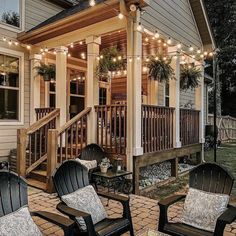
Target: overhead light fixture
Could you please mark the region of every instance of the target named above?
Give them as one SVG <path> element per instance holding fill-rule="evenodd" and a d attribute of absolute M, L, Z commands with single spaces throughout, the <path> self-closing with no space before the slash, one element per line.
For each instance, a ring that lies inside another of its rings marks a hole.
<path fill-rule="evenodd" d="M 167 41 L 167 43 L 169 46 L 172 42 L 171 38 L 170 37 Z"/>
<path fill-rule="evenodd" d="M 154 37 L 156 38 L 156 39 L 160 37 L 160 33 L 159 35 L 158 31 L 155 31 Z"/>
<path fill-rule="evenodd" d="M 180 49 L 182 48 L 182 44 L 180 42 L 178 45 L 177 43 L 177 48 Z"/>
<path fill-rule="evenodd" d="M 193 51 L 194 49 L 190 44 L 189 51 Z"/>

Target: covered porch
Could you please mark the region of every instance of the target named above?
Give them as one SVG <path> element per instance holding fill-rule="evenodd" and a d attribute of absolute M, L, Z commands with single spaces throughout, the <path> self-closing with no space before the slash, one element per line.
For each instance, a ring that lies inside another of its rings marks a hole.
<path fill-rule="evenodd" d="M 179 48 L 179 41 L 173 38 L 170 42 L 170 35 L 160 34 L 144 26 L 145 21 L 142 17 L 142 7 L 147 6 L 144 0 L 134 13 L 127 10 L 131 3 L 112 1 L 106 4 L 99 4 L 91 8 L 80 10 L 75 14 L 64 19 L 52 19 L 52 21 L 42 25 L 19 37 L 22 43 L 32 44 L 31 57 L 31 126 L 27 129 L 18 130 L 18 172 L 24 176 L 32 174 L 37 175 L 36 170 L 47 161 L 42 178 L 47 184 L 46 188 L 50 189 L 52 171 L 64 160 L 76 158 L 83 147 L 90 143 L 96 143 L 103 147 L 110 157 L 122 156 L 127 170 L 133 171 L 136 185 L 135 189 L 138 193 L 139 167 L 172 159 L 172 169 L 176 176 L 176 163 L 181 155 L 198 153 L 199 161 L 204 139 L 204 81 L 203 76 L 198 87 L 193 91 L 194 101 L 194 109 L 187 109 L 181 108 L 180 75 L 181 64 L 189 64 L 194 63 L 201 68 L 203 74 L 203 66 L 199 56 L 199 60 L 193 58 L 192 53 L 188 53 L 189 47 L 186 42 Z M 175 78 L 167 83 L 160 83 L 149 78 L 147 65 L 151 56 L 162 54 L 167 59 L 172 59 L 171 65 L 174 70 Z M 97 65 L 103 56 L 101 51 L 113 47 L 118 48 L 119 55 L 113 58 L 114 62 L 122 59 L 125 63 L 125 67 L 121 70 L 111 71 L 111 77 L 105 80 L 97 76 L 96 71 Z M 46 82 L 38 75 L 35 67 L 41 62 L 48 64 L 54 64 L 56 69 L 56 79 Z"/>

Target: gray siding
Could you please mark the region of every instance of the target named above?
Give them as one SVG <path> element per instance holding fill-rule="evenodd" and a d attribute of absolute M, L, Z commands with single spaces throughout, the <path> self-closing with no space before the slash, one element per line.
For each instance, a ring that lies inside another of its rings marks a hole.
<path fill-rule="evenodd" d="M 9 49 L 17 51 L 24 51 L 24 60 L 25 58 L 24 65 L 24 125 L 22 126 L 8 125 L 10 126 L 1 126 L 0 122 L 0 161 L 7 159 L 10 149 L 16 148 L 17 142 L 17 129 L 24 127 L 28 127 L 30 118 L 30 63 L 29 58 L 28 51 L 24 50 L 24 48 L 18 46 L 18 47 L 13 46 Z M 63 9 L 44 0 L 26 0 L 25 13 L 25 30 L 28 30 L 42 22 L 61 11 Z M 0 32 L 1 30 L 0 36 L 4 36 L 13 39 L 17 37 L 16 33 L 8 30 L 2 29 L 0 25 Z M 0 41 L 0 47 L 8 48 L 8 45 Z"/>
<path fill-rule="evenodd" d="M 158 106 L 164 106 L 165 105 L 164 102 L 164 91 L 165 87 L 164 83 L 158 83 L 158 95 L 157 93 L 158 99 Z"/>
<path fill-rule="evenodd" d="M 60 7 L 48 2 L 49 1 L 41 0 L 26 0 L 26 4 L 25 11 L 26 9 L 25 20 L 25 27 L 26 31 L 30 30 L 32 28 L 42 22 L 46 20 L 52 16 L 57 14 L 58 13 L 64 9 Z"/>
<path fill-rule="evenodd" d="M 193 104 L 193 108 L 195 108 L 195 90 L 192 90 L 190 89 L 186 91 L 182 90 L 180 92 L 180 107 L 184 107 L 186 105 L 190 103 Z"/>
<path fill-rule="evenodd" d="M 171 37 L 178 42 L 181 42 L 186 45 L 191 45 L 195 47 L 201 47 L 201 41 L 195 21 L 192 12 L 190 5 L 188 0 L 174 0 L 176 1 L 170 0 L 150 0 L 150 6 L 146 7 L 146 12 L 141 18 L 142 24 L 148 29 L 153 31 L 155 30 L 159 30 L 161 34 L 167 37 Z"/>

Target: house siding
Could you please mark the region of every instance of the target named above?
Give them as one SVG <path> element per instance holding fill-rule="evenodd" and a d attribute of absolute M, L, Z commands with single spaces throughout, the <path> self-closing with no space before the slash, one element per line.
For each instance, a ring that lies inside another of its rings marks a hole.
<path fill-rule="evenodd" d="M 17 144 L 17 129 L 29 126 L 30 120 L 30 69 L 29 52 L 23 48 L 19 46 L 13 46 L 9 47 L 6 43 L 0 41 L 0 47 L 7 49 L 13 50 L 17 52 L 23 52 L 24 54 L 24 98 L 24 125 L 1 125 L 0 121 L 0 161 L 8 159 L 9 151 L 12 149 L 16 148 Z M 43 21 L 63 10 L 63 8 L 43 0 L 25 0 L 25 31 L 29 30 Z M 17 38 L 17 34 L 15 32 L 1 28 L 0 24 L 0 37 L 4 36 L 13 40 Z"/>
<path fill-rule="evenodd" d="M 175 0 L 177 1 L 169 0 L 152 0 L 150 2 L 150 6 L 146 7 L 145 10 L 146 11 L 141 17 L 141 21 L 144 27 L 151 31 L 157 30 L 166 37 L 170 37 L 176 41 L 182 43 L 186 45 L 191 45 L 199 49 L 202 45 L 201 40 L 192 12 L 191 7 L 188 0 Z"/>
<path fill-rule="evenodd" d="M 187 105 L 189 104 L 193 104 L 193 107 L 191 108 L 195 109 L 195 88 L 194 90 L 190 89 L 186 90 L 185 92 L 185 90 L 181 90 L 180 93 L 180 107 L 183 108 Z M 186 108 L 190 108 L 189 106 Z"/>

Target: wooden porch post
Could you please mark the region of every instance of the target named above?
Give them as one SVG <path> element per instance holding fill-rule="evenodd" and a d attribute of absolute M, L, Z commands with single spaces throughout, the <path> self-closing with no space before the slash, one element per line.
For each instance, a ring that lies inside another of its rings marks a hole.
<path fill-rule="evenodd" d="M 87 79 L 86 90 L 87 102 L 86 106 L 92 108 L 92 109 L 88 117 L 87 138 L 87 140 L 88 144 L 97 142 L 96 138 L 97 136 L 97 125 L 96 114 L 94 106 L 99 104 L 99 83 L 97 77 L 96 79 L 95 70 L 97 64 L 97 60 L 96 59 L 99 54 L 99 46 L 101 43 L 101 38 L 99 37 L 94 36 L 90 36 L 86 38 L 87 50 Z"/>
<path fill-rule="evenodd" d="M 38 54 L 32 54 L 34 55 L 30 55 L 30 95 L 30 124 L 32 124 L 36 121 L 36 117 L 35 108 L 40 108 L 40 76 L 38 76 L 35 67 L 39 65 L 40 60 L 42 59 L 42 55 Z"/>
<path fill-rule="evenodd" d="M 48 147 L 47 154 L 47 181 L 46 186 L 47 192 L 51 193 L 53 192 L 53 188 L 52 175 L 57 166 L 57 159 L 58 141 L 58 130 L 54 129 L 50 129 L 48 132 L 48 136 L 47 147 Z"/>
<path fill-rule="evenodd" d="M 169 53 L 177 53 L 177 57 L 172 59 L 172 60 L 171 64 L 175 72 L 175 81 L 174 79 L 170 80 L 170 107 L 174 107 L 175 108 L 174 115 L 174 122 L 173 126 L 174 133 L 173 138 L 174 136 L 173 145 L 174 143 L 174 148 L 181 148 L 180 133 L 180 56 L 177 51 L 176 48 L 177 47 L 171 47 L 168 49 Z"/>
<path fill-rule="evenodd" d="M 203 145 L 205 142 L 205 121 L 204 114 L 205 116 L 204 105 L 204 67 L 201 63 L 197 62 L 196 65 L 201 67 L 202 75 L 199 86 L 195 89 L 195 103 L 196 110 L 198 110 L 200 111 L 199 118 L 199 143 L 203 144 L 202 145 L 201 160 L 204 160 L 204 145 Z"/>
<path fill-rule="evenodd" d="M 27 133 L 27 129 L 23 128 L 17 130 L 17 171 L 19 175 L 25 177 L 26 175 L 26 151 Z"/>
<path fill-rule="evenodd" d="M 56 48 L 56 108 L 60 108 L 60 120 L 58 126 L 60 127 L 66 123 L 67 119 L 67 56 L 68 48 L 63 46 Z"/>
<path fill-rule="evenodd" d="M 142 141 L 141 136 L 141 125 L 142 121 L 141 116 L 141 109 L 142 99 L 141 95 L 142 73 L 142 32 L 137 30 L 137 23 L 135 25 L 132 19 L 127 18 L 127 65 L 127 126 L 127 169 L 133 171 L 133 156 L 139 156 L 143 155 Z M 137 10 L 135 22 L 140 22 L 140 12 Z"/>

